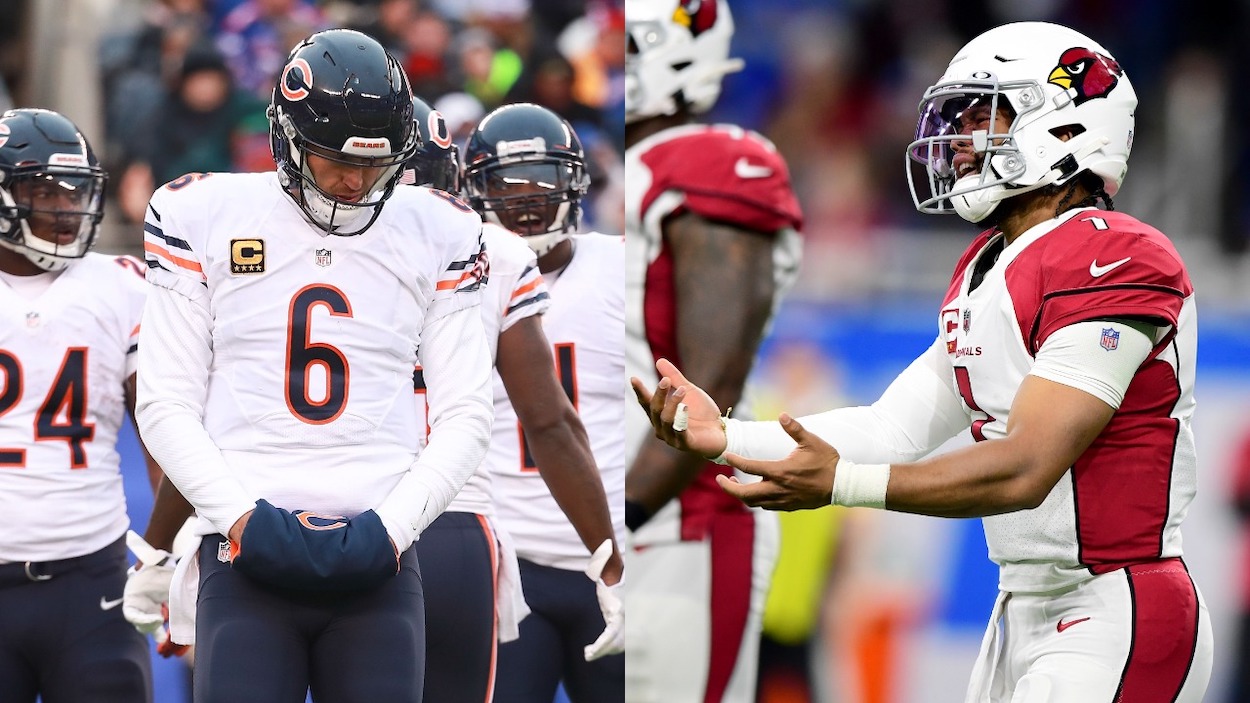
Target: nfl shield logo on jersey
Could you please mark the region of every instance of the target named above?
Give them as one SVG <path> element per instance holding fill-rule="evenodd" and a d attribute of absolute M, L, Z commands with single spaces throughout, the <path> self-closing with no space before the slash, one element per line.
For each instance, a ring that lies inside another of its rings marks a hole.
<path fill-rule="evenodd" d="M 331 263 L 331 251 L 328 249 L 317 249 L 315 252 L 315 263 L 320 267 L 328 267 Z"/>
<path fill-rule="evenodd" d="M 969 332 L 970 326 L 971 313 L 970 309 L 964 309 L 962 317 L 962 329 L 965 334 Z"/>
<path fill-rule="evenodd" d="M 232 559 L 230 541 L 221 541 L 218 548 L 217 559 L 222 563 L 230 563 Z"/>
<path fill-rule="evenodd" d="M 1103 328 L 1102 331 L 1100 344 L 1106 351 L 1113 351 L 1118 347 L 1118 343 L 1120 336 L 1120 332 L 1111 328 Z"/>

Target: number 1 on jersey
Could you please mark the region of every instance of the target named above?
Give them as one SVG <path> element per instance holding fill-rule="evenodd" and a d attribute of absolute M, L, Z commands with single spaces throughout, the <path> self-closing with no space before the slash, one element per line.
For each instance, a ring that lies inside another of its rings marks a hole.
<path fill-rule="evenodd" d="M 975 412 L 979 412 L 985 415 L 985 419 L 979 419 L 972 422 L 970 430 L 974 440 L 979 442 L 987 439 L 983 432 L 983 428 L 987 423 L 994 422 L 995 418 L 982 410 L 974 399 L 972 393 L 970 376 L 967 368 L 962 366 L 955 366 L 954 371 L 959 392 L 966 405 Z"/>
<path fill-rule="evenodd" d="M 575 371 L 575 345 L 571 343 L 560 343 L 554 345 L 555 359 L 557 376 L 564 391 L 575 409 L 578 407 L 576 376 Z M 538 466 L 530 452 L 523 428 L 518 420 L 517 429 L 520 442 L 521 462 L 521 472 L 537 472 Z"/>

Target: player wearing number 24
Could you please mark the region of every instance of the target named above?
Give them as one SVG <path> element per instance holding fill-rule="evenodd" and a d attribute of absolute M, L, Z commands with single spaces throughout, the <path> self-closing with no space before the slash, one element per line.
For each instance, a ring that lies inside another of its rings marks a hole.
<path fill-rule="evenodd" d="M 103 216 L 106 177 L 84 135 L 63 115 L 43 109 L 17 109 L 0 114 L 0 508 L 8 524 L 0 541 L 0 701 L 31 703 L 40 695 L 44 701 L 138 703 L 152 700 L 150 662 L 144 638 L 127 624 L 120 607 L 126 575 L 124 536 L 128 523 L 116 443 L 124 415 L 134 409 L 138 327 L 147 289 L 138 260 L 90 252 Z M 149 479 L 160 479 L 160 468 L 148 460 Z"/>
<path fill-rule="evenodd" d="M 276 173 L 191 175 L 171 182 L 153 194 L 144 224 L 151 293 L 143 321 L 137 419 L 152 454 L 169 465 L 166 475 L 197 511 L 200 547 L 180 560 L 170 589 L 171 639 L 197 647 L 194 688 L 197 702 L 302 701 L 310 686 L 317 701 L 421 701 L 425 646 L 422 585 L 412 544 L 464 484 L 484 455 L 491 429 L 491 360 L 477 306 L 487 270 L 477 213 L 455 198 L 429 189 L 397 188 L 403 166 L 419 146 L 408 80 L 398 62 L 370 37 L 346 29 L 314 34 L 293 48 L 275 86 L 269 114 Z M 428 443 L 419 446 L 412 369 L 423 367 L 431 415 Z"/>
<path fill-rule="evenodd" d="M 721 488 L 750 505 L 779 510 L 808 509 L 831 503 L 950 517 L 983 517 L 991 558 L 1000 566 L 1000 591 L 968 689 L 966 701 L 1201 701 L 1210 674 L 1213 638 L 1206 607 L 1182 560 L 1180 526 L 1196 490 L 1192 429 L 1196 327 L 1193 291 L 1184 264 L 1166 236 L 1111 206 L 1127 168 L 1137 98 L 1124 70 L 1108 50 L 1069 28 L 1043 23 L 1017 23 L 990 30 L 963 48 L 921 102 L 918 132 L 908 151 L 913 198 L 922 212 L 955 212 L 970 222 L 988 225 L 961 257 L 939 311 L 937 339 L 871 405 L 770 422 L 721 421 L 719 408 L 667 360 L 656 363 L 662 378 L 652 393 L 636 378 L 632 384 L 659 437 L 675 447 L 726 462 L 763 480 L 749 484 L 718 476 Z M 921 459 L 962 429 L 971 429 L 973 446 Z"/>

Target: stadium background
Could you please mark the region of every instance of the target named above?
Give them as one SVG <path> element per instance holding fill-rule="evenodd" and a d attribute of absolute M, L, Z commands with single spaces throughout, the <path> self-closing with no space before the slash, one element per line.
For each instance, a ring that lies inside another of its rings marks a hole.
<path fill-rule="evenodd" d="M 1229 682 L 1248 660 L 1235 646 L 1250 563 L 1232 502 L 1235 474 L 1250 467 L 1250 262 L 1244 255 L 1250 236 L 1248 137 L 1242 126 L 1250 96 L 1244 71 L 1250 15 L 1245 7 L 1206 0 L 730 0 L 739 26 L 733 52 L 747 60 L 746 70 L 729 78 L 713 118 L 756 128 L 774 140 L 789 162 L 807 217 L 804 272 L 778 318 L 751 387 L 764 410 L 802 412 L 847 402 L 868 402 L 932 339 L 934 305 L 973 229 L 956 219 L 919 216 L 912 209 L 901 166 L 920 97 L 961 43 L 990 26 L 1015 19 L 1048 19 L 1069 24 L 1105 44 L 1124 65 L 1141 98 L 1132 167 L 1116 206 L 1168 232 L 1190 265 L 1200 303 L 1198 400 L 1199 494 L 1185 525 L 1186 558 L 1211 608 L 1217 642 L 1210 701 L 1230 701 Z M 261 92 L 246 88 L 258 58 L 230 71 L 237 90 L 206 113 L 168 96 L 192 73 L 220 73 L 210 45 L 235 56 L 256 56 L 315 25 L 369 27 L 403 55 L 420 95 L 467 124 L 502 100 L 539 99 L 572 118 L 596 155 L 593 224 L 603 231 L 620 232 L 622 0 L 307 0 L 9 0 L 0 6 L 0 103 L 58 108 L 83 126 L 110 169 L 113 196 L 100 250 L 137 254 L 142 233 L 130 213 L 162 169 L 267 168 Z M 777 599 L 792 606 L 770 611 L 770 631 L 785 644 L 812 637 L 818 694 L 829 701 L 959 702 L 994 594 L 995 578 L 978 521 L 938 520 L 866 511 L 829 511 L 810 515 L 810 543 L 793 545 L 803 555 L 778 578 Z M 123 452 L 132 517 L 141 530 L 151 501 L 133 440 L 124 434 Z M 182 664 L 157 660 L 158 703 L 186 701 Z M 240 5 L 275 13 L 270 33 L 228 13 Z M 805 700 L 781 680 L 767 699 L 779 703 Z M 192 152 L 208 165 L 169 163 L 170 154 Z"/>

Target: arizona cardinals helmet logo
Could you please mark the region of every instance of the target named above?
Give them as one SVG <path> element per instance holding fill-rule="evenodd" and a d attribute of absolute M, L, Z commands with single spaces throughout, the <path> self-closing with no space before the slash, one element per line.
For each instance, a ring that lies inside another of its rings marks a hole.
<path fill-rule="evenodd" d="M 1115 59 L 1089 49 L 1076 47 L 1066 50 L 1061 56 L 1056 66 L 1048 77 L 1048 82 L 1057 85 L 1066 90 L 1070 88 L 1075 90 L 1074 104 L 1079 105 L 1091 99 L 1105 97 L 1115 88 L 1124 72 Z"/>
<path fill-rule="evenodd" d="M 673 21 L 688 28 L 692 36 L 696 37 L 715 26 L 717 16 L 717 0 L 681 0 L 673 15 Z"/>

